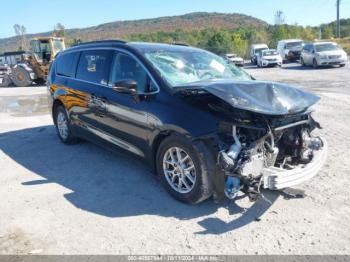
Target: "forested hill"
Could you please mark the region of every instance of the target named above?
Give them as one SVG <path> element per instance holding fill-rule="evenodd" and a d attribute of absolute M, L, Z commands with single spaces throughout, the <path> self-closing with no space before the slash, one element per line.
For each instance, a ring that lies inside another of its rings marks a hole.
<path fill-rule="evenodd" d="M 190 31 L 200 31 L 206 29 L 221 29 L 234 30 L 243 27 L 256 28 L 266 27 L 268 23 L 253 17 L 241 14 L 234 14 L 212 13 L 199 12 L 197 13 L 192 13 L 179 16 L 172 16 L 138 20 L 124 21 L 118 21 L 80 29 L 65 29 L 65 35 L 67 39 L 81 39 L 82 41 L 104 39 L 127 38 L 132 35 L 153 33 L 158 32 L 173 32 L 177 30 Z M 18 38 L 14 37 L 0 39 L 0 52 L 14 50 L 18 48 L 17 43 Z M 27 40 L 28 39 L 38 36 L 47 36 L 52 34 L 52 32 L 43 32 L 45 33 L 31 34 L 26 35 Z M 60 21 L 63 25 L 64 25 L 64 21 Z"/>

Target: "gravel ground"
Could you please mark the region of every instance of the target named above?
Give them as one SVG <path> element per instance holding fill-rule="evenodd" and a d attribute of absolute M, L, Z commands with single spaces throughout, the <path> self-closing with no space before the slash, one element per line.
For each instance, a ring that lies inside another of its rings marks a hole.
<path fill-rule="evenodd" d="M 144 163 L 122 153 L 112 153 L 87 142 L 65 147 L 57 138 L 47 108 L 45 87 L 17 88 L 0 88 L 0 254 L 214 254 L 350 254 L 350 229 L 349 224 L 350 210 L 349 177 L 350 165 L 348 161 L 350 144 L 350 66 L 340 69 L 303 69 L 295 63 L 280 68 L 262 69 L 247 67 L 247 71 L 258 79 L 279 81 L 301 86 L 320 95 L 323 99 L 316 107 L 315 117 L 325 127 L 319 132 L 329 140 L 329 161 L 316 178 L 297 188 L 306 192 L 303 198 L 289 198 L 277 192 L 265 192 L 265 198 L 253 204 L 246 199 L 218 204 L 208 201 L 196 206 L 184 205 L 172 199 L 163 189 Z"/>

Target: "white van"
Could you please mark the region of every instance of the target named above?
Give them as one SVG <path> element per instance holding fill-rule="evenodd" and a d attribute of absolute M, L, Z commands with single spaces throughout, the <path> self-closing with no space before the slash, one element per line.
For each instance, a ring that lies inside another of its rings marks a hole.
<path fill-rule="evenodd" d="M 257 55 L 263 51 L 263 50 L 267 50 L 269 49 L 268 45 L 264 44 L 255 44 L 251 46 L 250 57 L 251 55 L 251 60 L 252 64 L 257 64 Z"/>
<path fill-rule="evenodd" d="M 304 41 L 300 39 L 289 39 L 285 40 L 282 40 L 278 42 L 277 50 L 284 60 L 291 61 L 296 61 L 300 59 L 301 54 L 303 47 Z"/>

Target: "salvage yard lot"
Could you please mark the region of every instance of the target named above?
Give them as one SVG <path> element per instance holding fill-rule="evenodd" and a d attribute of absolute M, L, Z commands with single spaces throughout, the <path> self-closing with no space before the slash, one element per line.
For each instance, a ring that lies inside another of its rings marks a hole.
<path fill-rule="evenodd" d="M 340 69 L 320 69 L 302 68 L 297 64 L 289 64 L 281 68 L 259 69 L 247 66 L 246 71 L 258 79 L 278 81 L 300 86 L 319 95 L 322 99 L 316 107 L 315 117 L 324 128 L 318 132 L 329 141 L 329 160 L 318 176 L 297 188 L 306 192 L 303 198 L 289 198 L 277 192 L 265 192 L 265 197 L 254 204 L 245 199 L 217 204 L 210 200 L 196 206 L 190 206 L 178 202 L 168 195 L 146 165 L 135 158 L 122 153 L 113 153 L 86 142 L 71 146 L 63 145 L 56 136 L 48 110 L 45 87 L 15 88 L 0 88 L 0 254 L 25 254 L 29 253 L 50 254 L 350 254 L 350 229 L 348 221 L 350 214 L 350 168 L 349 155 L 350 141 L 348 137 L 350 133 L 350 66 Z"/>

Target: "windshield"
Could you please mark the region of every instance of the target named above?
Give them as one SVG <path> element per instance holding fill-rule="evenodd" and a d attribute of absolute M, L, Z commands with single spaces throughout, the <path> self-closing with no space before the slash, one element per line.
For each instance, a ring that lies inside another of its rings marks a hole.
<path fill-rule="evenodd" d="M 291 42 L 286 44 L 286 48 L 288 49 L 293 48 L 298 48 L 300 47 L 301 49 L 303 42 L 299 41 L 300 42 Z"/>
<path fill-rule="evenodd" d="M 65 49 L 64 48 L 63 41 L 61 40 L 53 40 L 53 48 L 54 54 L 56 54 L 61 51 Z"/>
<path fill-rule="evenodd" d="M 315 45 L 315 48 L 316 52 L 321 52 L 328 51 L 339 50 L 341 49 L 337 44 L 333 43 L 328 43 L 326 44 L 321 44 Z"/>
<path fill-rule="evenodd" d="M 269 49 L 267 48 L 259 48 L 255 49 L 255 54 L 261 54 L 262 51 L 267 50 Z"/>
<path fill-rule="evenodd" d="M 269 51 L 265 51 L 261 54 L 263 54 L 263 56 L 269 56 L 278 55 L 278 52 L 273 50 L 267 50 Z"/>
<path fill-rule="evenodd" d="M 224 59 L 218 56 L 204 50 L 184 49 L 180 50 L 145 51 L 145 57 L 149 60 L 171 87 L 182 86 L 193 83 L 215 79 L 251 80 L 251 77 L 246 73 Z"/>

